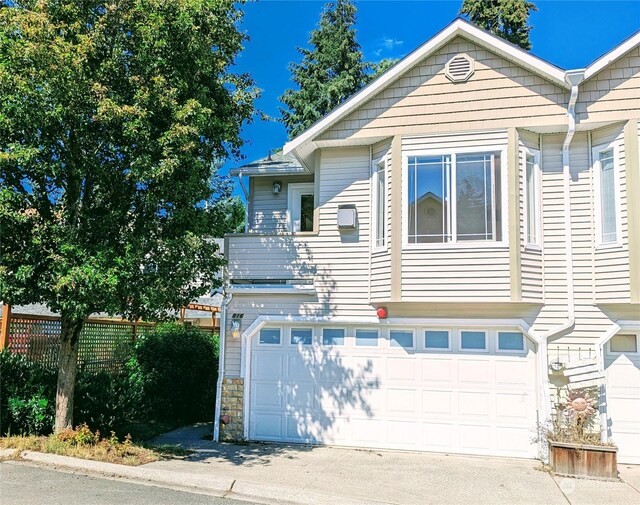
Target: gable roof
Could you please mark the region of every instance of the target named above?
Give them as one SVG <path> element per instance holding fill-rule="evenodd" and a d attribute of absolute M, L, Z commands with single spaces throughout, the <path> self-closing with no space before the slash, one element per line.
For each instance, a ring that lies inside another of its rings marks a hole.
<path fill-rule="evenodd" d="M 568 90 L 572 88 L 566 79 L 567 71 L 542 59 L 462 18 L 458 18 L 446 27 L 364 88 L 358 92 L 302 133 L 284 145 L 283 154 L 293 153 L 304 163 L 306 157 L 315 150 L 313 139 L 326 131 L 399 78 L 416 65 L 459 35 L 519 65 L 557 85 Z M 584 80 L 588 79 L 640 44 L 640 30 L 597 59 L 584 69 Z"/>
<path fill-rule="evenodd" d="M 364 88 L 295 138 L 284 145 L 283 152 L 287 154 L 297 149 L 320 134 L 343 118 L 350 112 L 367 101 L 377 93 L 399 78 L 407 71 L 456 37 L 461 35 L 524 67 L 563 88 L 570 89 L 569 84 L 565 80 L 565 71 L 491 33 L 480 28 L 462 18 L 458 18 L 446 27 Z"/>

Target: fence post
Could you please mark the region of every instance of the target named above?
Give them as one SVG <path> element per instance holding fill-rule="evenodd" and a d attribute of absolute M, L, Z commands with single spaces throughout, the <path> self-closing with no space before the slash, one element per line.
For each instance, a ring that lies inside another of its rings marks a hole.
<path fill-rule="evenodd" d="M 0 328 L 0 351 L 8 347 L 11 317 L 11 305 L 4 303 L 2 310 L 2 318 Z"/>

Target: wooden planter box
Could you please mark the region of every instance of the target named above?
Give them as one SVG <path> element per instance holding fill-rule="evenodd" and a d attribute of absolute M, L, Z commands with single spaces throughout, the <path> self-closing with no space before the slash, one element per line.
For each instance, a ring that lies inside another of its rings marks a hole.
<path fill-rule="evenodd" d="M 556 474 L 578 477 L 586 477 L 611 480 L 618 480 L 617 461 L 617 447 L 584 445 L 573 444 L 554 442 L 549 442 L 551 450 L 551 463 L 552 469 Z"/>

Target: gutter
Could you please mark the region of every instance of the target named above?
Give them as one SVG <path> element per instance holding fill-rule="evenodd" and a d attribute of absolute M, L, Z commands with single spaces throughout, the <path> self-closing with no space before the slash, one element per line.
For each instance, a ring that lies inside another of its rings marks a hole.
<path fill-rule="evenodd" d="M 216 397 L 214 419 L 214 426 L 213 441 L 219 442 L 220 421 L 222 385 L 224 370 L 225 347 L 226 331 L 226 323 L 227 307 L 233 298 L 233 294 L 229 294 L 223 301 L 221 309 L 221 322 L 220 327 L 219 350 L 218 376 L 216 388 Z"/>

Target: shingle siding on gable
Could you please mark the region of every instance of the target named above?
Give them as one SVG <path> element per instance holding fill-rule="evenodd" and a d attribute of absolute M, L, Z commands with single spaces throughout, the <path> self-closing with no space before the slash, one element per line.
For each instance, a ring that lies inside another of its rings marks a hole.
<path fill-rule="evenodd" d="M 630 118 L 637 118 L 640 114 L 640 46 L 631 51 L 581 85 L 578 104 L 576 108 L 578 122 L 615 121 Z"/>
<path fill-rule="evenodd" d="M 520 127 L 559 124 L 566 124 L 566 106 L 569 92 L 465 39 L 458 37 L 416 67 L 319 137 L 320 140 L 355 138 L 373 136 L 501 128 L 512 126 Z M 462 83 L 452 83 L 445 75 L 445 63 L 458 53 L 465 53 L 475 60 L 475 72 L 468 82 Z"/>

